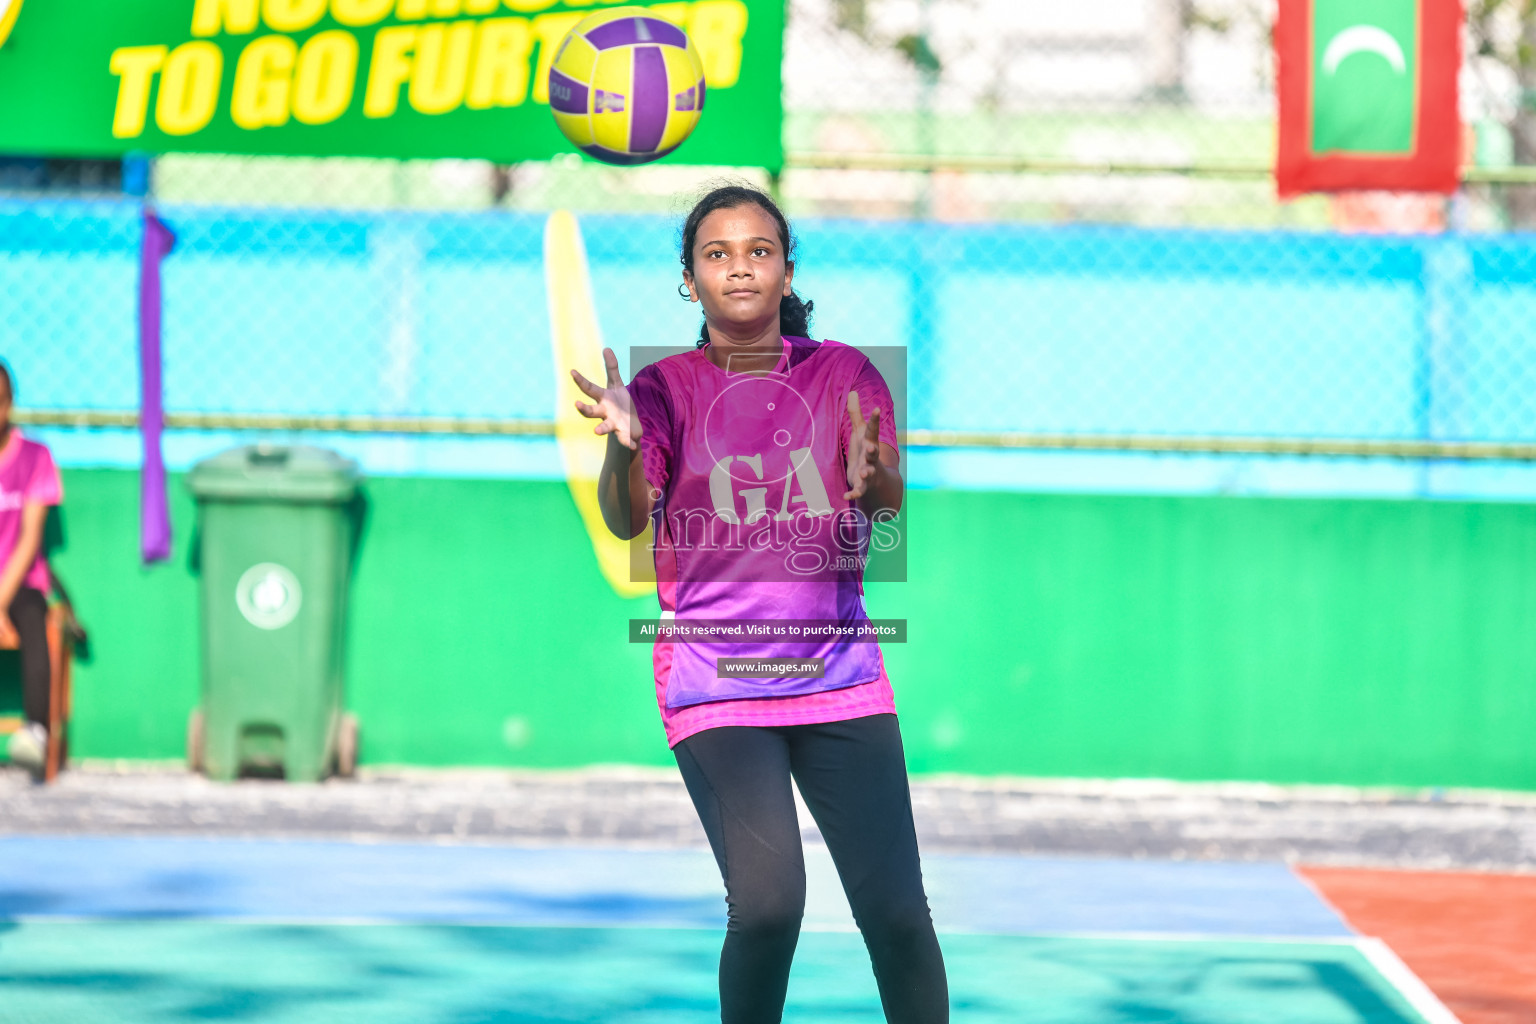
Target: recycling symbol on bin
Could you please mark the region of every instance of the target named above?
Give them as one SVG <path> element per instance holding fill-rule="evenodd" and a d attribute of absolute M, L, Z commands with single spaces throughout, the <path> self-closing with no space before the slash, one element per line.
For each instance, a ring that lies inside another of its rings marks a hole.
<path fill-rule="evenodd" d="M 265 630 L 275 630 L 287 625 L 296 617 L 301 606 L 302 592 L 298 579 L 288 568 L 275 563 L 259 563 L 246 570 L 239 579 L 236 589 L 236 602 L 242 614 L 252 625 Z"/>

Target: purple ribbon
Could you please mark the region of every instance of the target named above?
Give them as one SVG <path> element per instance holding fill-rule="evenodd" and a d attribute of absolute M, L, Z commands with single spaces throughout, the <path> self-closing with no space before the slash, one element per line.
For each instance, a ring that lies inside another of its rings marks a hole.
<path fill-rule="evenodd" d="M 168 560 L 171 553 L 171 532 L 165 470 L 161 442 L 164 414 L 162 388 L 161 326 L 162 316 L 161 262 L 175 245 L 175 236 L 147 205 L 143 211 L 143 233 L 140 263 L 139 298 L 139 344 L 141 393 L 140 422 L 143 450 L 141 478 L 141 557 L 145 564 Z"/>

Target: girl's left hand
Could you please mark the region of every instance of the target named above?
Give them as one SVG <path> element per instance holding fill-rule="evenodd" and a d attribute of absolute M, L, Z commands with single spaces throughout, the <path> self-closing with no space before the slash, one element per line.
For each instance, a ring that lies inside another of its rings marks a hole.
<path fill-rule="evenodd" d="M 863 418 L 857 393 L 850 390 L 847 405 L 853 428 L 847 458 L 849 490 L 843 496 L 845 500 L 856 500 L 864 495 L 875 476 L 881 469 L 878 435 L 881 411 L 879 407 L 875 407 L 867 421 Z"/>

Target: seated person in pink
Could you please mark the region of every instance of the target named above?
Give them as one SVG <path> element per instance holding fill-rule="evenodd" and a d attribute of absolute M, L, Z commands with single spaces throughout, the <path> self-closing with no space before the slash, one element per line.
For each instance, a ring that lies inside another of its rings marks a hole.
<path fill-rule="evenodd" d="M 20 647 L 25 725 L 12 735 L 7 748 L 11 761 L 38 775 L 43 770 L 50 707 L 50 664 L 46 636 L 47 598 L 52 584 L 42 547 L 43 530 L 49 507 L 62 503 L 62 487 L 59 474 L 46 446 L 23 437 L 10 421 L 15 381 L 7 366 L 0 361 L 0 644 Z"/>

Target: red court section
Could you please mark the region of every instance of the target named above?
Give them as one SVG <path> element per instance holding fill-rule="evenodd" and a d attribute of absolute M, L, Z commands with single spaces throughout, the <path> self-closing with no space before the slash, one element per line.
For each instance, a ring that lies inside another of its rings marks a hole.
<path fill-rule="evenodd" d="M 1536 1024 L 1536 876 L 1304 867 L 1301 871 L 1360 933 L 1384 940 L 1464 1024 Z"/>

